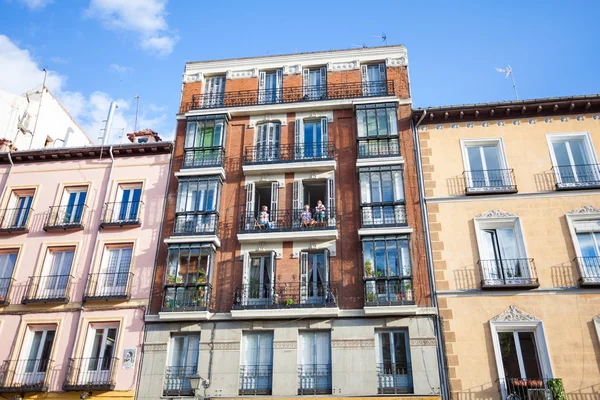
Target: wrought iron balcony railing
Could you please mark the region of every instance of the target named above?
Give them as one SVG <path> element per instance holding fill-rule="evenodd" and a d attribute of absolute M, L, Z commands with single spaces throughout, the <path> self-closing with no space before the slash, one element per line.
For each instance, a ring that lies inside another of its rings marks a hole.
<path fill-rule="evenodd" d="M 517 193 L 517 188 L 513 169 L 497 169 L 495 170 L 478 170 L 464 171 L 465 183 L 465 188 L 466 194 L 482 194 L 505 193 Z"/>
<path fill-rule="evenodd" d="M 116 358 L 101 357 L 99 358 L 73 358 L 69 359 L 69 365 L 63 387 L 64 391 L 80 391 L 103 390 L 113 390 L 115 386 L 115 377 L 119 360 Z"/>
<path fill-rule="evenodd" d="M 225 155 L 225 150 L 221 147 L 204 147 L 202 148 L 188 148 L 184 149 L 184 158 L 182 168 L 198 168 L 219 167 L 223 166 Z"/>
<path fill-rule="evenodd" d="M 227 91 L 223 93 L 212 93 L 193 95 L 191 101 L 182 105 L 181 112 L 183 113 L 191 110 L 212 108 L 252 106 L 256 105 L 277 104 L 331 100 L 386 96 L 391 96 L 395 94 L 394 81 L 335 83 L 329 83 L 325 89 L 322 85 L 287 87 L 275 89 L 250 90 L 236 91 Z"/>
<path fill-rule="evenodd" d="M 141 223 L 140 217 L 141 213 L 141 209 L 143 206 L 143 202 L 139 201 L 132 201 L 128 202 L 112 202 L 106 203 L 103 209 L 102 221 L 101 222 L 101 227 L 116 226 L 139 226 Z"/>
<path fill-rule="evenodd" d="M 409 365 L 396 363 L 382 363 L 377 364 L 378 384 L 378 394 L 413 394 L 413 385 L 412 372 Z"/>
<path fill-rule="evenodd" d="M 361 206 L 361 225 L 363 228 L 380 227 L 384 227 L 407 226 L 406 206 L 404 204 L 382 203 L 363 203 Z"/>
<path fill-rule="evenodd" d="M 0 393 L 5 393 L 10 392 L 15 393 L 38 392 L 44 392 L 48 391 L 48 383 L 51 379 L 54 372 L 52 369 L 53 361 L 46 359 L 18 359 L 14 360 L 5 360 L 0 371 Z"/>
<path fill-rule="evenodd" d="M 505 259 L 479 260 L 479 264 L 482 278 L 482 289 L 530 288 L 540 287 L 533 259 L 523 258 L 517 259 Z"/>
<path fill-rule="evenodd" d="M 84 229 L 83 220 L 86 214 L 87 206 L 85 205 L 67 205 L 65 206 L 51 206 L 48 217 L 44 227 L 45 231 L 56 229 Z"/>
<path fill-rule="evenodd" d="M 123 299 L 128 299 L 131 293 L 130 292 L 133 273 L 127 272 L 113 272 L 109 273 L 93 273 L 88 275 L 84 297 L 84 300 L 100 300 Z"/>
<path fill-rule="evenodd" d="M 34 211 L 32 208 L 9 208 L 0 210 L 0 233 L 23 233 L 28 231 L 30 223 L 31 217 Z"/>
<path fill-rule="evenodd" d="M 193 396 L 194 394 L 189 378 L 193 375 L 197 373 L 197 366 L 167 366 L 166 368 L 163 392 L 163 396 Z"/>
<path fill-rule="evenodd" d="M 9 297 L 11 288 L 13 283 L 14 283 L 14 279 L 10 278 L 0 278 L 0 306 L 7 305 L 9 304 Z"/>
<path fill-rule="evenodd" d="M 400 149 L 398 136 L 394 137 L 373 139 L 360 139 L 358 142 L 358 158 L 363 158 L 396 157 L 400 155 Z"/>
<path fill-rule="evenodd" d="M 306 214 L 303 219 L 303 210 L 281 210 L 274 212 L 269 212 L 269 216 L 268 221 L 262 221 L 259 213 L 252 212 L 248 213 L 242 211 L 240 225 L 240 233 L 263 233 L 278 232 L 301 231 L 336 229 L 335 210 L 327 210 L 321 213 L 311 213 L 310 219 Z"/>
<path fill-rule="evenodd" d="M 22 301 L 23 304 L 41 302 L 69 302 L 69 295 L 73 277 L 70 275 L 47 275 L 43 276 L 33 276 L 29 277 L 25 290 L 25 294 Z"/>
<path fill-rule="evenodd" d="M 245 284 L 235 288 L 233 309 L 263 309 L 286 308 L 310 308 L 337 307 L 337 289 L 336 284 L 316 282 L 312 283 L 288 282 L 277 282 L 272 284 L 265 284 L 253 283 Z"/>
<path fill-rule="evenodd" d="M 213 211 L 186 211 L 184 212 L 176 212 L 174 228 L 174 235 L 180 235 L 184 236 L 189 235 L 216 235 L 219 221 L 219 214 Z"/>
<path fill-rule="evenodd" d="M 566 398 L 561 379 L 555 378 L 527 379 L 515 378 L 502 378 L 498 380 L 498 386 L 499 392 L 503 395 L 503 399 L 541 400 L 557 400 Z"/>
<path fill-rule="evenodd" d="M 298 364 L 298 395 L 317 395 L 332 394 L 332 377 L 331 364 Z"/>
<path fill-rule="evenodd" d="M 579 286 L 589 286 L 600 285 L 600 257 L 581 257 L 575 258 L 579 269 L 580 276 L 579 281 Z"/>
<path fill-rule="evenodd" d="M 239 395 L 271 395 L 272 389 L 272 365 L 242 365 L 240 368 L 240 374 Z"/>
<path fill-rule="evenodd" d="M 271 164 L 284 163 L 298 161 L 308 161 L 333 160 L 335 156 L 335 147 L 333 143 L 305 144 L 297 144 L 273 146 L 258 145 L 246 147 L 244 155 L 244 165 L 265 164 Z"/>
<path fill-rule="evenodd" d="M 212 285 L 207 283 L 176 283 L 170 284 L 166 283 L 164 287 L 164 298 L 162 308 L 163 312 L 205 311 L 209 309 L 212 292 Z"/>
<path fill-rule="evenodd" d="M 556 180 L 556 189 L 558 190 L 596 188 L 600 187 L 600 164 L 585 164 L 583 165 L 576 165 L 554 166 L 553 170 Z"/>
<path fill-rule="evenodd" d="M 366 277 L 364 285 L 365 295 L 365 306 L 384 306 L 407 305 L 415 305 L 413 287 L 413 282 L 411 277 Z"/>

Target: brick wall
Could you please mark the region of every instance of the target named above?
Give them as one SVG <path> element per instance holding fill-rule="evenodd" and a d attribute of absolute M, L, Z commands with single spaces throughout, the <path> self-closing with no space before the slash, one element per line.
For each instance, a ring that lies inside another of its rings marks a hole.
<path fill-rule="evenodd" d="M 403 99 L 406 99 L 410 97 L 410 92 L 408 76 L 407 67 L 388 67 L 386 70 L 386 77 L 388 81 L 394 81 L 394 87 L 395 95 Z"/>
<path fill-rule="evenodd" d="M 202 94 L 202 82 L 192 82 L 184 84 L 182 92 L 181 104 L 180 109 L 180 113 L 189 108 L 188 105 L 192 103 L 192 99 L 194 95 L 198 95 Z"/>

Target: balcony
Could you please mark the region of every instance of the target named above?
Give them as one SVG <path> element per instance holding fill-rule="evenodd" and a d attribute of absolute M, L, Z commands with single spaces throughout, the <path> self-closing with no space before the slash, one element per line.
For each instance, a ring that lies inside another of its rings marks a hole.
<path fill-rule="evenodd" d="M 197 367 L 193 366 L 167 366 L 166 368 L 163 392 L 163 396 L 175 397 L 182 396 L 194 396 L 194 391 L 191 386 L 189 378 L 197 373 Z"/>
<path fill-rule="evenodd" d="M 111 300 L 130 299 L 130 294 L 131 284 L 133 273 L 120 273 L 114 272 L 112 273 L 93 273 L 88 275 L 83 301 L 97 300 Z"/>
<path fill-rule="evenodd" d="M 109 391 L 114 389 L 115 385 L 115 377 L 119 359 L 114 358 L 73 358 L 69 359 L 69 364 L 66 377 L 63 386 L 63 390 L 68 391 Z"/>
<path fill-rule="evenodd" d="M 239 395 L 272 395 L 272 365 L 242 365 L 240 368 L 240 372 Z"/>
<path fill-rule="evenodd" d="M 258 213 L 251 212 L 249 213 L 242 211 L 240 225 L 240 233 L 265 234 L 273 232 L 302 232 L 300 231 L 310 232 L 336 229 L 335 217 L 329 217 L 335 215 L 335 210 L 331 211 L 327 210 L 322 218 L 312 219 L 308 221 L 303 221 L 301 217 L 303 210 L 283 210 L 269 213 L 269 221 L 261 222 Z"/>
<path fill-rule="evenodd" d="M 378 394 L 413 394 L 413 387 L 412 374 L 411 370 L 407 364 L 383 363 L 377 364 L 378 384 Z"/>
<path fill-rule="evenodd" d="M 140 215 L 143 202 L 137 201 L 132 201 L 130 202 L 112 202 L 106 203 L 103 209 L 102 219 L 100 225 L 101 228 L 114 227 L 139 227 L 141 224 Z"/>
<path fill-rule="evenodd" d="M 521 258 L 519 259 L 504 259 L 482 260 L 478 261 L 482 278 L 481 285 L 483 289 L 514 289 L 519 288 L 523 289 L 540 287 L 533 259 Z"/>
<path fill-rule="evenodd" d="M 76 230 L 84 228 L 83 222 L 87 209 L 87 205 L 79 205 L 75 206 L 69 205 L 63 206 L 51 206 L 49 212 L 47 220 L 43 228 L 45 231 L 56 230 Z"/>
<path fill-rule="evenodd" d="M 358 141 L 358 158 L 361 159 L 389 157 L 398 157 L 401 155 L 398 137 L 397 136 L 393 138 L 361 140 Z"/>
<path fill-rule="evenodd" d="M 321 395 L 332 394 L 332 379 L 331 364 L 300 364 L 298 367 L 298 395 Z"/>
<path fill-rule="evenodd" d="M 164 287 L 164 298 L 161 312 L 181 312 L 208 311 L 212 293 L 212 285 L 207 283 L 167 283 Z"/>
<path fill-rule="evenodd" d="M 44 276 L 33 276 L 29 277 L 25 290 L 25 294 L 22 301 L 23 304 L 34 303 L 46 303 L 51 302 L 68 303 L 71 284 L 73 277 L 69 275 L 48 275 Z"/>
<path fill-rule="evenodd" d="M 319 144 L 298 144 L 275 146 L 263 146 L 259 145 L 246 147 L 244 155 L 244 165 L 261 164 L 270 164 L 294 162 L 329 160 L 333 160 L 335 156 L 335 147 L 333 143 L 323 143 Z"/>
<path fill-rule="evenodd" d="M 558 400 L 566 398 L 561 379 L 554 378 L 532 379 L 510 378 L 502 378 L 498 380 L 499 389 L 503 399 L 519 399 L 542 400 Z"/>
<path fill-rule="evenodd" d="M 225 156 L 225 150 L 221 147 L 204 147 L 202 148 L 188 148 L 184 149 L 184 156 L 182 168 L 186 169 L 201 168 L 222 167 Z"/>
<path fill-rule="evenodd" d="M 9 300 L 8 300 L 10 292 L 11 287 L 14 282 L 14 279 L 10 278 L 0 278 L 0 306 L 4 306 L 9 304 Z"/>
<path fill-rule="evenodd" d="M 406 208 L 404 204 L 382 203 L 363 203 L 361 206 L 361 228 L 401 227 L 407 225 Z"/>
<path fill-rule="evenodd" d="M 415 304 L 413 292 L 412 277 L 366 277 L 364 286 L 365 294 L 365 306 L 396 306 L 413 305 Z"/>
<path fill-rule="evenodd" d="M 292 282 L 286 283 L 278 282 L 274 284 L 266 284 L 250 283 L 235 288 L 233 310 L 255 309 L 308 308 L 337 307 L 337 289 L 335 285 L 328 283 L 311 283 L 303 284 L 299 282 Z"/>
<path fill-rule="evenodd" d="M 173 234 L 177 236 L 202 235 L 216 235 L 219 221 L 219 214 L 211 211 L 186 211 L 182 212 L 176 212 L 174 228 Z"/>
<path fill-rule="evenodd" d="M 600 257 L 579 257 L 575 259 L 577 263 L 580 275 L 579 282 L 579 286 L 600 286 Z"/>
<path fill-rule="evenodd" d="M 467 195 L 486 194 L 500 194 L 515 193 L 517 192 L 517 188 L 513 169 L 499 169 L 495 170 L 480 170 L 464 171 L 465 183 L 465 191 Z"/>
<path fill-rule="evenodd" d="M 555 185 L 557 190 L 590 189 L 595 189 L 600 188 L 600 164 L 587 164 L 583 165 L 577 165 L 555 166 L 552 168 L 556 179 L 556 183 Z"/>
<path fill-rule="evenodd" d="M 319 86 L 307 86 L 285 87 L 277 89 L 233 91 L 222 93 L 212 93 L 193 95 L 191 102 L 184 103 L 181 108 L 181 114 L 191 110 L 239 107 L 272 104 L 282 104 L 319 101 L 391 96 L 395 95 L 394 81 L 389 81 L 338 83 L 329 83 L 326 88 Z"/>
<path fill-rule="evenodd" d="M 12 234 L 27 233 L 29 229 L 30 220 L 34 210 L 30 208 L 9 208 L 0 210 L 0 234 Z"/>
<path fill-rule="evenodd" d="M 22 359 L 20 360 L 8 360 L 4 362 L 0 371 L 0 393 L 15 393 L 38 392 L 48 392 L 48 383 L 53 372 L 52 369 L 53 361 L 46 359 Z"/>

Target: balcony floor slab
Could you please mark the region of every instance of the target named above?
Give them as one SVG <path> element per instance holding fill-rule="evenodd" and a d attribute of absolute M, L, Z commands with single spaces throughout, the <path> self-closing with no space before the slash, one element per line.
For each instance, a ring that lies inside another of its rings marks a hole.
<path fill-rule="evenodd" d="M 339 307 L 307 308 L 293 308 L 270 309 L 233 310 L 232 309 L 231 314 L 233 319 L 273 319 L 290 318 L 309 317 L 322 318 L 337 317 L 339 313 Z"/>
<path fill-rule="evenodd" d="M 325 241 L 332 240 L 337 240 L 339 235 L 337 229 L 324 229 L 322 230 L 290 231 L 280 232 L 259 231 L 255 233 L 238 233 L 237 238 L 240 243 L 259 242 L 276 242 L 302 240 L 321 240 Z"/>

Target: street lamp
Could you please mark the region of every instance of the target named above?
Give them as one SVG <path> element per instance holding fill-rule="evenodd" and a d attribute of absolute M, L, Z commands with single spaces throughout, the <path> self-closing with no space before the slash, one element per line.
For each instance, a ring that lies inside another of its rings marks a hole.
<path fill-rule="evenodd" d="M 201 383 L 203 380 L 198 373 L 195 373 L 188 378 L 190 383 L 191 389 L 193 390 L 195 398 L 197 397 L 196 395 L 197 391 L 200 387 Z"/>

